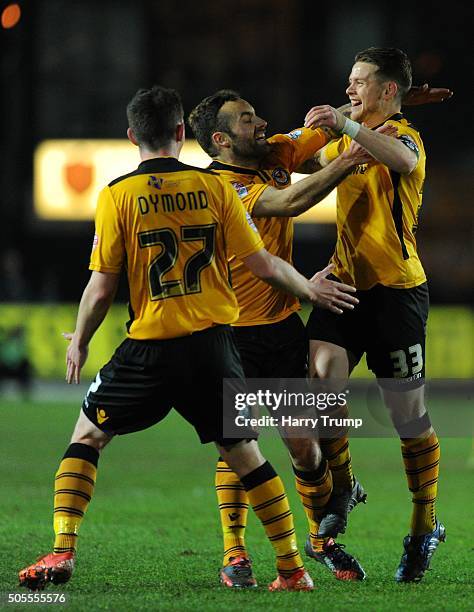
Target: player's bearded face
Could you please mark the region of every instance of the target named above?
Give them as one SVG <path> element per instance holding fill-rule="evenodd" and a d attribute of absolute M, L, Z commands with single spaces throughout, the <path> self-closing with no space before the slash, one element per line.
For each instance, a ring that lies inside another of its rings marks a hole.
<path fill-rule="evenodd" d="M 229 115 L 229 128 L 227 132 L 231 140 L 231 148 L 233 156 L 237 159 L 243 161 L 248 160 L 249 162 L 259 160 L 268 153 L 270 146 L 267 141 L 266 136 L 266 132 L 267 122 L 261 118 L 257 116 L 252 106 L 244 100 L 238 100 L 227 104 L 231 112 Z"/>
<path fill-rule="evenodd" d="M 375 74 L 379 68 L 376 65 L 364 62 L 356 62 L 353 67 L 349 79 L 349 83 L 346 92 L 349 97 L 352 106 L 351 111 L 351 119 L 360 123 L 365 122 L 370 122 L 370 118 L 375 114 L 380 112 L 382 99 L 383 87 Z"/>

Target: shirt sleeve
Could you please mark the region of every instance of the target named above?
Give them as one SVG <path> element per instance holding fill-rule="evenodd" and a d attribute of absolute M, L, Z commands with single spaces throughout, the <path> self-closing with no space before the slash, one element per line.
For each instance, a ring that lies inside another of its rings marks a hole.
<path fill-rule="evenodd" d="M 416 130 L 409 126 L 403 125 L 397 122 L 387 122 L 393 124 L 398 129 L 398 133 L 397 138 L 406 146 L 416 154 L 418 160 L 420 156 L 420 149 L 422 149 L 422 144 L 420 134 Z"/>
<path fill-rule="evenodd" d="M 231 185 L 223 180 L 224 192 L 224 222 L 223 227 L 228 257 L 234 255 L 240 259 L 244 258 L 262 249 L 264 245 L 257 228 L 254 223 L 249 213 L 245 208 Z"/>
<path fill-rule="evenodd" d="M 282 161 L 291 173 L 297 169 L 303 162 L 313 157 L 316 152 L 328 143 L 329 137 L 323 130 L 319 129 L 312 130 L 312 129 L 302 127 L 292 131 L 287 134 L 278 134 L 270 138 L 269 143 L 279 143 L 279 155 Z"/>
<path fill-rule="evenodd" d="M 125 247 L 122 226 L 116 204 L 108 186 L 100 192 L 96 209 L 95 224 L 95 231 L 89 268 L 91 270 L 102 272 L 119 273 L 121 269 L 125 256 Z"/>
<path fill-rule="evenodd" d="M 265 189 L 266 189 L 270 186 L 266 184 L 261 184 L 243 185 L 242 183 L 230 182 L 239 197 L 244 207 L 250 215 L 252 215 L 255 204 Z"/>
<path fill-rule="evenodd" d="M 327 162 L 331 162 L 337 158 L 350 144 L 350 139 L 347 137 L 343 137 L 336 140 L 332 140 L 329 144 L 327 144 L 324 148 L 323 154 Z"/>

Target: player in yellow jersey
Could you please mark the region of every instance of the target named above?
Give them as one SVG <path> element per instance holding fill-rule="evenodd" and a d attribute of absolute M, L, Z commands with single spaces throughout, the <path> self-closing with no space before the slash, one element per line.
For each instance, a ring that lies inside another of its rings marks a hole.
<path fill-rule="evenodd" d="M 360 146 L 355 145 L 330 166 L 291 186 L 290 175 L 329 141 L 329 136 L 323 131 L 304 128 L 266 138 L 266 122 L 257 116 L 253 107 L 235 91 L 222 90 L 203 100 L 191 113 L 189 122 L 201 146 L 214 160 L 209 168 L 218 173 L 234 187 L 247 211 L 253 218 L 268 251 L 288 262 L 292 262 L 293 218 L 319 201 L 352 170 L 371 158 Z M 232 282 L 240 308 L 239 318 L 233 328 L 247 378 L 306 378 L 308 342 L 304 326 L 297 312 L 300 308 L 299 300 L 276 287 L 267 285 L 249 273 L 236 257 L 232 257 L 230 263 Z M 348 480 L 351 492 L 355 483 L 352 505 L 363 499 L 365 495 L 359 484 L 353 482 L 347 448 L 330 449 L 329 460 L 323 455 L 315 438 L 296 438 L 288 436 L 285 442 L 289 449 L 295 474 L 296 486 L 308 518 L 311 545 L 319 549 L 312 556 L 329 568 L 337 578 L 344 580 L 364 579 L 365 574 L 358 562 L 328 537 L 318 538 L 318 519 L 332 490 L 333 482 L 332 469 L 339 470 L 335 478 Z M 245 543 L 248 498 L 237 477 L 221 458 L 217 465 L 216 486 L 224 537 L 224 555 L 221 579 L 224 585 L 231 587 L 251 586 L 255 583 Z"/>
<path fill-rule="evenodd" d="M 376 374 L 384 400 L 401 440 L 402 454 L 413 504 L 410 533 L 404 540 L 404 552 L 395 576 L 398 583 L 421 580 L 439 543 L 445 539 L 445 527 L 436 519 L 435 510 L 439 465 L 439 444 L 424 403 L 425 333 L 429 303 L 426 277 L 417 252 L 415 236 L 425 177 L 425 153 L 420 133 L 401 113 L 401 99 L 411 84 L 411 64 L 404 51 L 388 48 L 370 48 L 356 55 L 346 92 L 352 104 L 351 119 L 346 119 L 340 112 L 327 105 L 314 107 L 306 114 L 306 127 L 329 126 L 343 135 L 318 154 L 321 165 L 331 165 L 356 141 L 372 155 L 374 160 L 353 172 L 337 189 L 337 218 L 338 238 L 333 258 L 335 278 L 356 285 L 360 302 L 356 312 L 337 317 L 315 307 L 308 322 L 310 341 L 310 366 L 313 377 L 346 379 L 365 352 L 369 368 Z M 341 523 L 337 504 L 332 508 L 330 500 L 320 526 L 337 532 Z M 397 127 L 398 138 L 389 138 L 375 129 L 383 124 Z"/>
<path fill-rule="evenodd" d="M 91 278 L 81 298 L 75 332 L 67 335 L 70 342 L 67 352 L 67 383 L 79 382 L 91 338 L 102 322 L 114 298 L 122 266 L 126 264 L 130 291 L 130 318 L 127 338 L 117 349 L 110 361 L 101 369 L 88 391 L 70 443 L 55 478 L 54 528 L 55 534 L 54 550 L 20 572 L 20 585 L 40 590 L 49 582 L 67 582 L 73 572 L 78 530 L 93 493 L 100 451 L 117 435 L 146 429 L 162 420 L 173 407 L 194 426 L 202 443 L 215 442 L 222 456 L 236 471 L 275 551 L 278 575 L 269 590 L 312 590 L 312 580 L 305 571 L 296 543 L 292 516 L 281 480 L 259 451 L 254 431 L 242 427 L 240 438 L 226 438 L 223 431 L 222 378 L 244 378 L 230 325 L 238 319 L 238 305 L 228 277 L 228 258 L 234 254 L 259 277 L 292 294 L 335 308 L 352 308 L 357 301 L 351 294 L 353 288 L 325 279 L 323 272 L 315 283 L 308 281 L 286 262 L 268 253 L 253 223 L 241 205 L 234 189 L 214 172 L 187 166 L 177 161 L 185 138 L 183 111 L 178 92 L 156 86 L 149 90 L 139 90 L 127 107 L 129 140 L 138 146 L 142 161 L 136 170 L 111 182 L 100 194 L 96 216 L 96 230 L 90 264 Z"/>

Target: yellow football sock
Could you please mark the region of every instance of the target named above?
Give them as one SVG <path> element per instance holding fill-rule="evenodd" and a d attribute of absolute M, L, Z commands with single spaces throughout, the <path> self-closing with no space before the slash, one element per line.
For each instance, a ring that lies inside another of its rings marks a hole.
<path fill-rule="evenodd" d="M 327 460 L 332 474 L 333 486 L 335 490 L 352 490 L 354 480 L 353 476 L 351 456 L 349 446 L 349 441 L 347 435 L 343 437 L 331 440 L 325 439 L 320 441 L 321 450 L 324 458 Z"/>
<path fill-rule="evenodd" d="M 309 526 L 310 539 L 314 550 L 321 552 L 324 544 L 329 538 L 318 538 L 317 535 L 324 508 L 330 497 L 332 490 L 332 476 L 327 462 L 324 458 L 321 464 L 317 470 L 310 472 L 300 471 L 293 467 L 296 483 L 296 489 L 302 502 L 307 518 Z"/>
<path fill-rule="evenodd" d="M 62 461 L 56 474 L 55 483 L 54 512 L 54 528 L 55 534 L 54 553 L 58 554 L 68 552 L 75 552 L 78 532 L 82 519 L 91 499 L 95 485 L 97 465 L 99 455 L 98 451 L 89 445 L 73 443 L 69 447 Z"/>
<path fill-rule="evenodd" d="M 269 463 L 265 461 L 263 465 L 241 479 L 247 492 L 250 503 L 261 522 L 277 556 L 277 568 L 280 575 L 287 577 L 303 567 L 303 563 L 297 547 L 293 518 L 285 491 L 281 480 Z"/>
<path fill-rule="evenodd" d="M 436 525 L 435 506 L 439 471 L 440 447 L 436 433 L 430 428 L 427 432 L 416 438 L 401 438 L 402 453 L 409 490 L 413 493 L 412 500 L 413 504 L 410 535 L 421 535 L 433 531 Z"/>
<path fill-rule="evenodd" d="M 245 533 L 249 504 L 248 497 L 244 487 L 239 478 L 223 460 L 219 458 L 217 465 L 215 477 L 215 485 L 223 534 L 224 552 L 223 566 L 227 565 L 232 557 L 242 556 L 247 557 L 245 542 Z"/>
<path fill-rule="evenodd" d="M 329 463 L 329 467 L 332 473 L 333 482 L 333 486 L 337 491 L 353 489 L 354 479 L 352 471 L 352 464 L 348 436 L 348 428 L 344 425 L 339 426 L 335 425 L 331 430 L 334 435 L 320 439 L 320 445 L 323 456 Z M 335 419 L 344 419 L 349 416 L 348 405 L 342 405 L 332 409 L 329 416 Z"/>

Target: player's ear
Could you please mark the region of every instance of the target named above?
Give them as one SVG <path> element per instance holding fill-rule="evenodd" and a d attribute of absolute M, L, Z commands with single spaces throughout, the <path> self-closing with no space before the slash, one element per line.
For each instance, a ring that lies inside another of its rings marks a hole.
<path fill-rule="evenodd" d="M 130 142 L 136 146 L 139 146 L 139 144 L 132 129 L 129 127 L 127 130 L 127 136 Z"/>
<path fill-rule="evenodd" d="M 385 83 L 384 91 L 383 95 L 386 100 L 390 99 L 395 98 L 398 92 L 398 86 L 396 82 L 394 81 L 389 81 Z"/>
<path fill-rule="evenodd" d="M 183 121 L 176 126 L 176 142 L 180 142 L 184 141 L 185 137 L 185 126 L 184 121 Z"/>
<path fill-rule="evenodd" d="M 214 132 L 211 137 L 212 142 L 217 149 L 222 148 L 229 148 L 231 145 L 229 137 L 225 132 Z"/>

